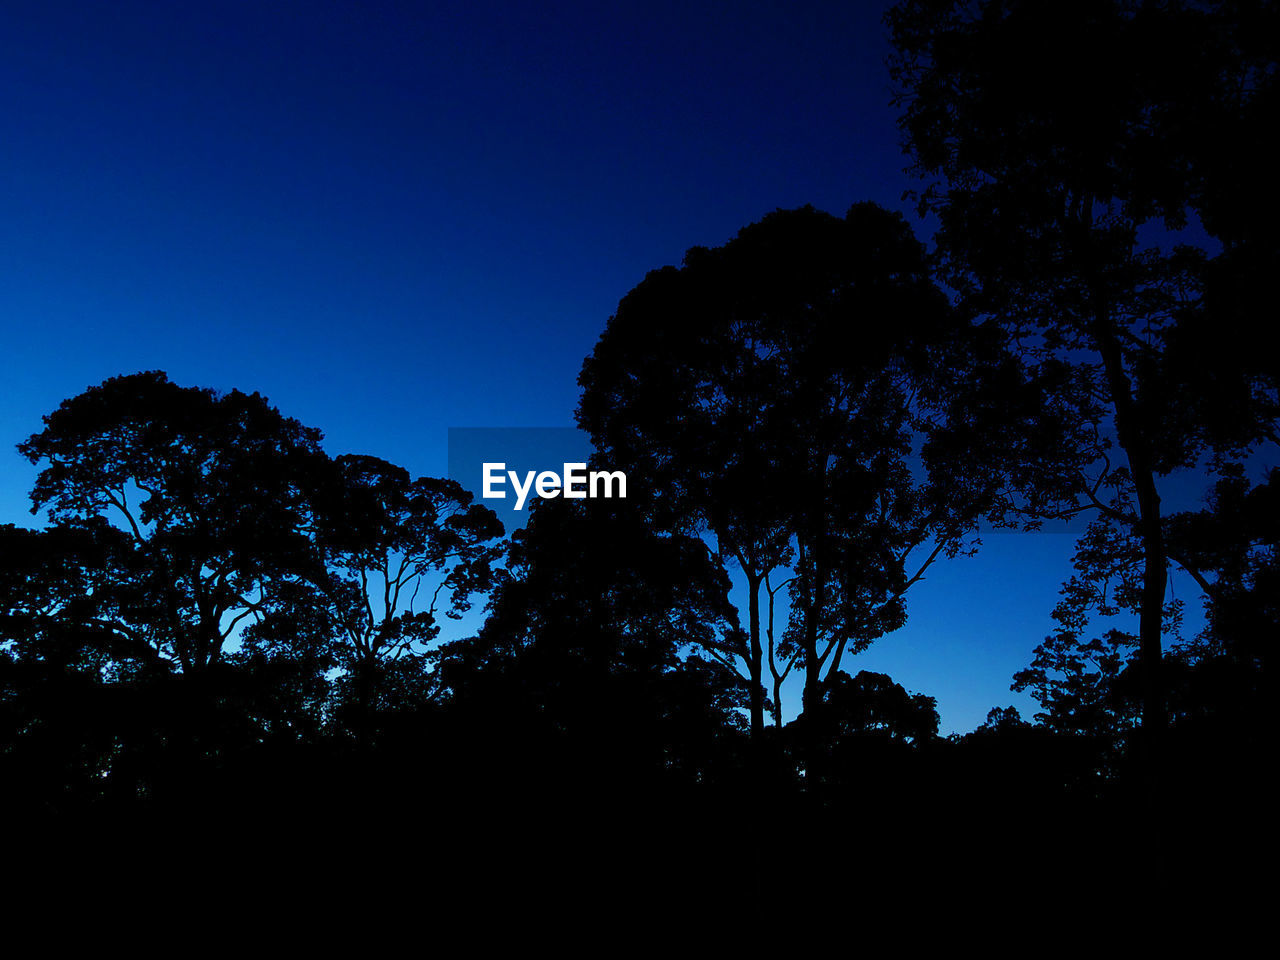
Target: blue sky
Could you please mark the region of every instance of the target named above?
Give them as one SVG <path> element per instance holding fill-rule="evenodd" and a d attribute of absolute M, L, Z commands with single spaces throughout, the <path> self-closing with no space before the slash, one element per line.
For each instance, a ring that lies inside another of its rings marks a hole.
<path fill-rule="evenodd" d="M 371 452 L 422 474 L 444 475 L 450 426 L 563 426 L 572 423 L 578 369 L 620 298 L 651 269 L 678 261 L 690 245 L 716 245 L 775 208 L 809 204 L 838 213 L 867 198 L 910 213 L 884 58 L 880 3 L 136 3 L 15 2 L 0 12 L 0 86 L 5 102 L 5 137 L 0 149 L 0 447 L 11 451 L 60 400 L 116 374 L 162 368 L 179 384 L 262 391 L 285 412 L 325 431 L 330 452 Z M 946 565 L 912 590 L 909 625 L 847 666 L 887 671 L 911 689 L 938 697 L 946 729 L 971 729 L 993 705 L 1028 704 L 1007 688 L 1044 634 L 1071 551 L 1070 536 L 998 535 L 978 558 Z M 24 523 L 33 467 L 0 451 L 0 522 Z"/>

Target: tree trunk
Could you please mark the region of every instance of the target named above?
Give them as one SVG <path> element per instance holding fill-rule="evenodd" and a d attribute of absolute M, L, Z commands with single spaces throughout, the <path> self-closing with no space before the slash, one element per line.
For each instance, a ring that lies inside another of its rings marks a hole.
<path fill-rule="evenodd" d="M 748 573 L 749 595 L 749 651 L 748 668 L 750 676 L 749 702 L 750 706 L 750 734 L 752 742 L 758 745 L 763 735 L 764 725 L 764 689 L 762 681 L 763 663 L 763 652 L 760 640 L 759 596 L 760 592 L 761 577 Z"/>
<path fill-rule="evenodd" d="M 773 696 L 771 706 L 772 717 L 775 729 L 780 731 L 782 727 L 781 689 L 783 678 L 779 674 L 776 664 L 775 656 L 777 648 L 775 642 L 775 591 L 766 579 L 766 588 L 769 594 L 767 630 L 769 665 L 771 671 Z"/>
<path fill-rule="evenodd" d="M 804 721 L 801 731 L 801 746 L 807 790 L 816 793 L 824 775 L 822 760 L 823 739 L 822 704 L 823 687 L 817 651 L 818 643 L 818 620 L 825 603 L 825 568 L 822 562 L 820 545 L 816 544 L 802 550 L 806 576 L 804 620 L 801 643 L 805 669 L 802 703 Z"/>
<path fill-rule="evenodd" d="M 1130 381 L 1124 369 L 1120 346 L 1107 321 L 1099 316 L 1096 337 L 1115 408 L 1115 420 L 1118 442 L 1125 452 L 1134 484 L 1139 511 L 1138 530 L 1144 553 L 1143 587 L 1140 605 L 1139 646 L 1143 694 L 1142 730 L 1147 759 L 1152 760 L 1159 752 L 1167 722 L 1162 665 L 1163 604 L 1167 581 L 1166 550 L 1163 536 L 1160 499 L 1155 482 L 1155 472 L 1146 436 L 1137 422 Z"/>
<path fill-rule="evenodd" d="M 804 611 L 803 654 L 805 665 L 805 678 L 803 690 L 803 708 L 807 713 L 820 708 L 823 687 L 818 652 L 818 621 L 826 602 L 825 593 L 825 581 L 826 571 L 821 559 L 821 550 L 811 549 L 810 577 L 808 587 L 805 592 L 807 606 Z"/>

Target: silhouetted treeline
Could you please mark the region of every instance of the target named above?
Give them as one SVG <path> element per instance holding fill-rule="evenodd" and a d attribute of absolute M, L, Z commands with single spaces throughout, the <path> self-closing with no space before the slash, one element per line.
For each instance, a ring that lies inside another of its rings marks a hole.
<path fill-rule="evenodd" d="M 360 835 L 394 822 L 428 823 L 460 848 L 514 821 L 602 859 L 730 865 L 770 879 L 789 864 L 983 829 L 1064 852 L 1075 834 L 1194 816 L 1249 822 L 1269 750 L 1278 574 L 1275 450 L 1280 368 L 1268 343 L 1266 279 L 1278 275 L 1275 190 L 1253 147 L 1275 115 L 1275 4 L 957 3 L 905 0 L 888 15 L 907 151 L 925 182 L 918 201 L 940 224 L 930 251 L 901 215 L 861 202 L 839 217 L 809 208 L 774 212 L 717 249 L 691 248 L 682 265 L 654 271 L 624 297 L 583 368 L 578 416 L 607 467 L 629 472 L 628 500 L 541 501 L 514 535 L 455 481 L 418 477 L 372 456 L 326 454 L 319 435 L 255 395 L 178 386 L 159 371 L 116 377 L 64 402 L 18 450 L 40 469 L 31 500 L 49 519 L 42 529 L 0 528 L 0 788 L 7 817 L 250 818 L 276 816 Z M 935 701 L 880 674 L 847 672 L 847 658 L 905 623 L 911 589 L 934 563 L 979 549 L 983 525 L 1029 528 L 1076 515 L 1088 521 L 1053 616 L 1058 625 L 1013 681 L 1041 706 L 1033 719 L 999 707 L 971 734 L 941 737 Z M 1208 615 L 1204 631 L 1184 637 L 1168 571 L 1195 582 Z M 1198 510 L 1172 511 L 1164 493 L 1169 476 L 1189 469 L 1212 491 Z M 485 616 L 471 637 L 441 634 L 476 604 Z M 729 603 L 730 573 L 746 581 L 745 610 Z M 796 717 L 782 703 L 789 676 L 802 690 Z"/>

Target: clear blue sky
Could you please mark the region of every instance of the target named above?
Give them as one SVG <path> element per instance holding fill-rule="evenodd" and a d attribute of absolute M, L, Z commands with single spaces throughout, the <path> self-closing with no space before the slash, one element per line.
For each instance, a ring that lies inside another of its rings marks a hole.
<path fill-rule="evenodd" d="M 0 165 L 0 522 L 30 523 L 25 498 L 35 472 L 11 451 L 59 401 L 113 375 L 160 368 L 181 384 L 262 391 L 285 412 L 325 431 L 329 450 L 373 453 L 423 474 L 445 474 L 449 426 L 550 426 L 571 424 L 578 369 L 618 301 L 650 269 L 678 261 L 689 245 L 717 245 L 772 209 L 810 203 L 838 214 L 864 198 L 900 209 L 907 179 L 890 105 L 880 3 L 674 3 L 82 2 L 10 0 L 0 12 L 0 90 L 6 110 Z M 1044 635 L 1071 549 L 1070 537 L 998 536 L 980 558 L 948 565 L 912 591 L 909 626 L 848 666 L 888 671 L 911 689 L 939 697 L 945 729 L 972 729 L 992 705 L 1028 702 L 1007 692 L 1009 680 Z"/>

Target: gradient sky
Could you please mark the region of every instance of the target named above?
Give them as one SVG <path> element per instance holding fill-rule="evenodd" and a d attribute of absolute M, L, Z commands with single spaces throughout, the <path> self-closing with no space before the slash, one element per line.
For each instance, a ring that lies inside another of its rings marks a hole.
<path fill-rule="evenodd" d="M 690 245 L 718 245 L 774 208 L 811 204 L 838 214 L 866 198 L 911 213 L 900 197 L 909 186 L 890 104 L 880 3 L 588 3 L 11 2 L 0 13 L 0 83 L 5 119 L 0 168 L 0 522 L 31 523 L 26 499 L 35 471 L 11 451 L 59 401 L 116 374 L 162 368 L 179 384 L 262 391 L 286 413 L 324 430 L 329 451 L 374 453 L 420 474 L 445 474 L 449 426 L 558 426 L 572 423 L 578 369 L 619 300 L 650 269 L 678 261 Z M 1007 688 L 1044 634 L 1073 546 L 1067 535 L 999 535 L 978 558 L 948 564 L 912 590 L 909 625 L 845 666 L 887 671 L 911 689 L 938 697 L 945 731 L 972 729 L 993 705 L 1030 703 Z"/>

